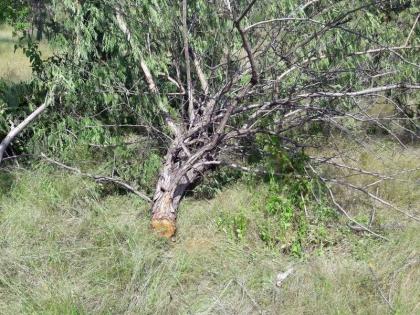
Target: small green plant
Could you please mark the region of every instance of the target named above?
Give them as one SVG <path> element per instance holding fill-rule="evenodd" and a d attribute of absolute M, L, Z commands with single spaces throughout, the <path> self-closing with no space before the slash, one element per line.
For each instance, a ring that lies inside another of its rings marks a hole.
<path fill-rule="evenodd" d="M 258 226 L 260 239 L 268 246 L 271 247 L 279 245 L 282 250 L 290 252 L 296 256 L 301 256 L 303 251 L 302 249 L 301 240 L 305 238 L 307 228 L 305 220 L 302 217 L 300 209 L 294 202 L 295 198 L 291 195 L 286 193 L 288 188 L 274 179 L 271 179 L 267 199 L 264 209 L 264 219 Z"/>
<path fill-rule="evenodd" d="M 233 239 L 238 240 L 243 240 L 248 226 L 248 220 L 242 212 L 237 214 L 231 215 L 222 214 L 217 218 L 216 223 L 217 227 L 226 234 Z"/>
<path fill-rule="evenodd" d="M 313 218 L 314 223 L 320 223 L 330 221 L 334 221 L 338 219 L 338 214 L 336 210 L 321 201 L 321 202 L 314 203 L 312 208 Z"/>
<path fill-rule="evenodd" d="M 273 174 L 277 174 L 270 177 L 267 192 L 262 202 L 257 203 L 255 211 L 263 212 L 263 218 L 257 221 L 258 235 L 267 247 L 278 248 L 282 251 L 297 257 L 302 257 L 306 250 L 311 250 L 331 244 L 329 234 L 326 226 L 338 219 L 336 210 L 329 206 L 325 200 L 325 190 L 322 183 L 304 176 L 306 158 L 303 153 L 292 155 L 281 152 L 271 155 L 270 159 L 278 159 L 270 162 L 273 167 Z M 274 154 L 274 147 L 269 148 Z"/>

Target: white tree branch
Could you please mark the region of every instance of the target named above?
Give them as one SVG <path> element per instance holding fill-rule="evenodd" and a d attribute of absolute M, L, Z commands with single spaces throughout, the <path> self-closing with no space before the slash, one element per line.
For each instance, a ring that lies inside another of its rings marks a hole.
<path fill-rule="evenodd" d="M 46 96 L 43 104 L 40 106 L 34 111 L 17 126 L 11 129 L 10 131 L 2 141 L 0 144 L 0 165 L 2 160 L 2 159 L 5 152 L 7 148 L 16 136 L 19 134 L 33 121 L 43 112 L 44 112 L 51 101 L 52 101 L 53 97 L 53 90 L 51 90 Z"/>

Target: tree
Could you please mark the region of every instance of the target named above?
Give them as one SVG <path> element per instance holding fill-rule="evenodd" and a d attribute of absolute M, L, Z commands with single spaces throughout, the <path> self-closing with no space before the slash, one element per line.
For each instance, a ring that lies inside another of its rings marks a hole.
<path fill-rule="evenodd" d="M 260 137 L 273 137 L 297 151 L 311 142 L 299 136 L 299 129 L 313 122 L 320 122 L 341 128 L 337 116 L 360 120 L 369 119 L 368 104 L 374 98 L 389 98 L 418 89 L 418 40 L 415 36 L 418 17 L 417 8 L 409 1 L 285 1 L 230 0 L 137 1 L 108 1 L 65 1 L 52 5 L 53 20 L 61 50 L 38 76 L 45 82 L 53 82 L 62 96 L 56 101 L 62 105 L 57 115 L 76 113 L 93 114 L 103 122 L 140 122 L 152 129 L 151 136 L 168 146 L 153 198 L 152 211 L 152 226 L 168 238 L 175 233 L 177 209 L 185 192 L 209 171 L 221 165 L 231 165 L 233 156 L 252 150 Z M 400 106 L 399 114 L 405 114 Z"/>

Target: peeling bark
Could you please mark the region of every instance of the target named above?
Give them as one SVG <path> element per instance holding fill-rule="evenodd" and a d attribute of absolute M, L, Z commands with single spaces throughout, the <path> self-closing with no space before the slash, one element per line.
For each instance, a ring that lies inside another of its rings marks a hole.
<path fill-rule="evenodd" d="M 163 173 L 160 178 L 154 195 L 152 209 L 152 227 L 162 236 L 169 238 L 175 234 L 176 230 L 176 225 L 177 211 L 181 200 L 189 186 L 193 184 L 198 177 L 194 176 L 190 178 L 184 175 L 180 182 L 176 182 L 177 172 L 174 173 Z M 170 186 L 165 186 L 165 182 L 170 184 Z"/>
<path fill-rule="evenodd" d="M 166 155 L 165 162 L 161 172 L 156 187 L 152 207 L 152 228 L 159 234 L 164 237 L 170 238 L 176 233 L 176 225 L 177 211 L 180 203 L 188 188 L 195 184 L 200 177 L 207 169 L 209 165 L 205 162 L 206 158 L 205 151 L 192 155 L 185 149 L 185 145 L 180 140 L 174 140 L 173 144 Z"/>

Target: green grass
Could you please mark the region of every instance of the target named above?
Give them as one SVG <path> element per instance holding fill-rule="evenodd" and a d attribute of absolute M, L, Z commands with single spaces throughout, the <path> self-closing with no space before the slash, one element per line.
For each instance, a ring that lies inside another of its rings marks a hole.
<path fill-rule="evenodd" d="M 159 239 L 150 231 L 148 205 L 130 195 L 103 195 L 97 184 L 79 177 L 42 169 L 1 174 L 0 217 L 0 314 L 256 314 L 260 311 L 269 314 L 312 314 L 415 314 L 419 312 L 420 288 L 417 280 L 420 275 L 418 247 L 420 247 L 418 226 L 412 225 L 400 232 L 391 232 L 391 242 L 381 242 L 368 237 L 360 237 L 349 232 L 343 232 L 344 238 L 335 238 L 335 244 L 308 253 L 301 259 L 282 254 L 279 248 L 266 247 L 256 236 L 252 223 L 244 238 L 237 240 L 218 228 L 219 216 L 243 213 L 245 217 L 251 218 L 256 208 L 249 206 L 262 201 L 255 197 L 267 191 L 263 184 L 255 191 L 241 183 L 226 189 L 210 201 L 185 200 L 179 214 L 179 230 L 175 242 Z M 293 265 L 296 272 L 279 289 L 274 285 L 276 274 Z M 393 312 L 380 294 L 389 298 Z"/>

